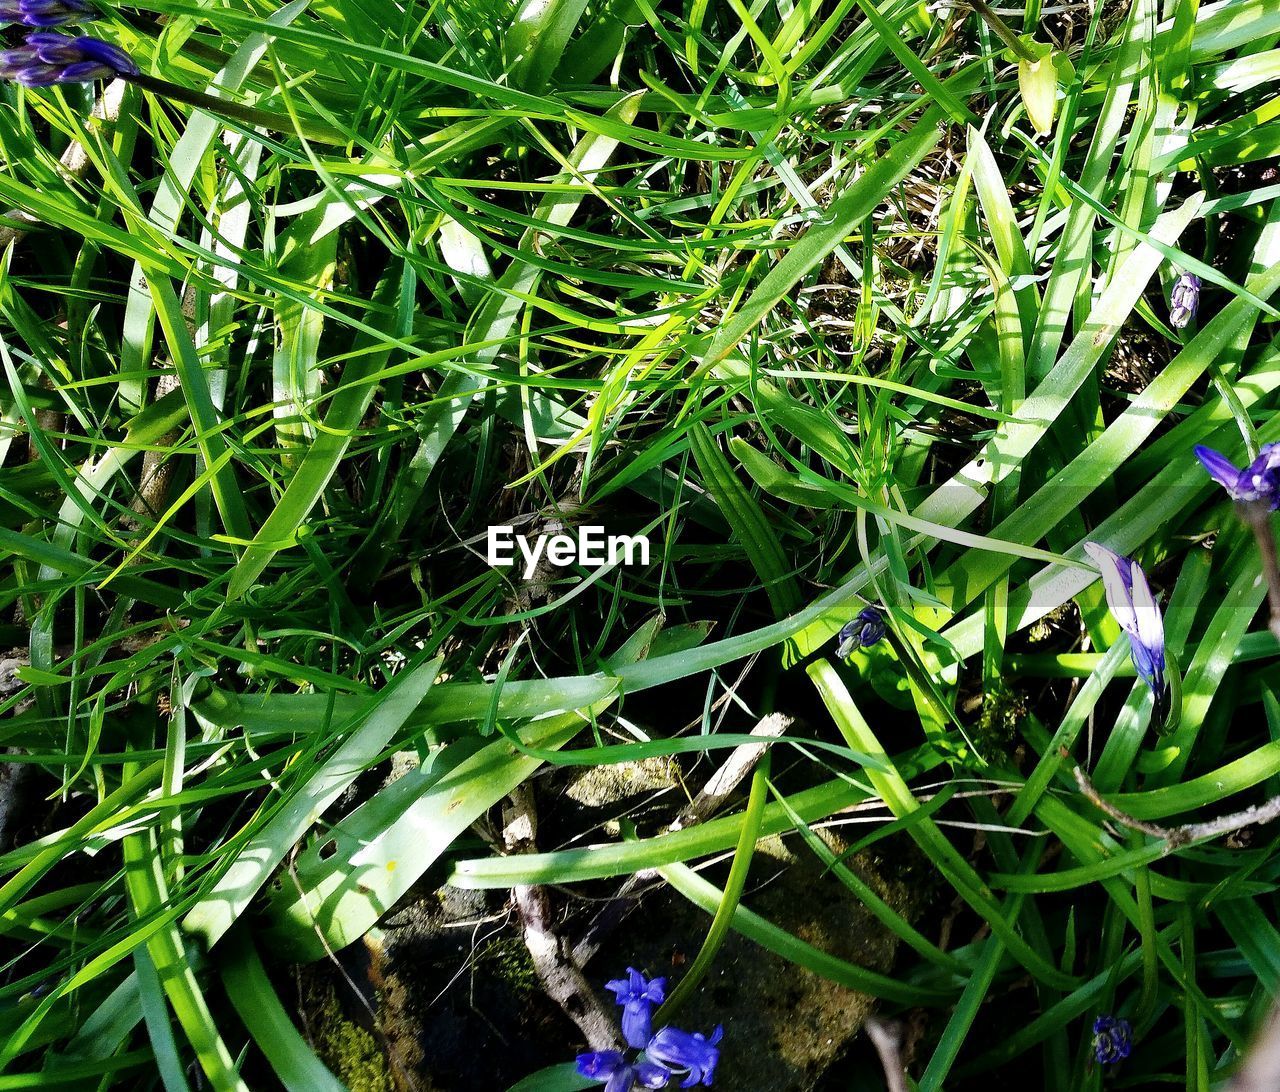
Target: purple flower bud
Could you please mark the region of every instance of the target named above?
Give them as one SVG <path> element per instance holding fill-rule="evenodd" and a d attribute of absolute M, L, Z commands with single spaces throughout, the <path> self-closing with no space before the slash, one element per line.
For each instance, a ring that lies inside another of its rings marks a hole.
<path fill-rule="evenodd" d="M 1182 273 L 1171 290 L 1169 319 L 1170 325 L 1178 329 L 1185 328 L 1195 316 L 1198 307 L 1201 285 L 1200 279 L 1192 273 Z"/>
<path fill-rule="evenodd" d="M 868 606 L 861 611 L 856 618 L 847 623 L 840 631 L 837 637 L 836 656 L 842 660 L 858 649 L 869 647 L 885 637 L 887 629 L 883 612 L 875 606 Z"/>
<path fill-rule="evenodd" d="M 0 0 L 0 23 L 21 23 L 28 26 L 44 28 L 63 25 L 69 23 L 96 19 L 97 15 L 84 0 Z"/>
<path fill-rule="evenodd" d="M 139 69 L 126 53 L 114 45 L 87 36 L 73 37 L 50 31 L 37 31 L 28 34 L 24 45 L 14 49 L 0 52 L 0 78 L 13 79 L 27 87 L 47 86 L 58 83 L 74 83 L 139 74 Z"/>
<path fill-rule="evenodd" d="M 623 1054 L 617 1051 L 602 1051 L 578 1055 L 576 1062 L 577 1071 L 585 1078 L 606 1082 L 604 1092 L 631 1092 L 633 1088 L 652 1089 L 665 1088 L 670 1081 L 671 1073 L 659 1065 L 646 1061 L 628 1062 Z"/>
<path fill-rule="evenodd" d="M 1126 1019 L 1102 1014 L 1094 1020 L 1092 1043 L 1097 1061 L 1104 1065 L 1115 1064 L 1129 1057 L 1132 1049 L 1132 1027 Z"/>
<path fill-rule="evenodd" d="M 666 1088 L 673 1074 L 662 1066 L 647 1061 L 640 1061 L 635 1064 L 635 1082 L 642 1089 Z"/>
<path fill-rule="evenodd" d="M 1233 500 L 1241 504 L 1264 503 L 1273 511 L 1280 507 L 1280 444 L 1270 443 L 1260 448 L 1258 457 L 1243 469 L 1237 468 L 1224 456 L 1212 449 L 1198 444 L 1194 449 L 1195 454 L 1211 477 L 1225 488 Z"/>
<path fill-rule="evenodd" d="M 26 36 L 26 46 L 33 54 L 35 59 L 42 63 L 59 65 L 78 62 L 84 59 L 76 44 L 77 39 L 55 31 L 33 31 Z"/>
<path fill-rule="evenodd" d="M 611 1050 L 579 1054 L 576 1059 L 576 1068 L 581 1075 L 588 1078 L 597 1078 L 601 1080 L 607 1080 L 617 1068 L 625 1064 L 624 1055 L 618 1051 Z"/>

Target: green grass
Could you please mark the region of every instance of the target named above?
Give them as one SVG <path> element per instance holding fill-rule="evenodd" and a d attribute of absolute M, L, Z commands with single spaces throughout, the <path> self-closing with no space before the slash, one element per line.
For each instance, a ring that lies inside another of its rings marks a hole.
<path fill-rule="evenodd" d="M 1256 544 L 1190 453 L 1201 442 L 1233 455 L 1279 439 L 1280 192 L 1266 170 L 1280 150 L 1280 11 L 1271 0 L 1136 0 L 1074 15 L 1052 135 L 1034 134 L 1004 44 L 977 15 L 900 0 L 662 4 L 644 0 L 493 0 L 161 3 L 108 12 L 95 31 L 128 49 L 146 73 L 262 111 L 213 116 L 130 85 L 117 121 L 89 120 L 97 86 L 0 91 L 0 207 L 21 218 L 0 270 L 0 643 L 25 664 L 0 699 L 0 742 L 34 775 L 0 868 L 0 1088 L 78 1084 L 243 1087 L 249 1073 L 292 1089 L 337 1086 L 295 1026 L 280 960 L 314 961 L 359 939 L 428 873 L 467 888 L 578 884 L 652 868 L 708 916 L 701 977 L 729 929 L 827 978 L 928 1016 L 912 1077 L 922 1091 L 985 1086 L 1002 1071 L 1059 1091 L 1112 1080 L 1089 1060 L 1093 1016 L 1126 1015 L 1138 1042 L 1119 1080 L 1208 1090 L 1231 1068 L 1280 986 L 1276 831 L 1177 849 L 1112 823 L 1077 790 L 1063 747 L 1123 811 L 1170 825 L 1245 807 L 1280 791 L 1280 652 L 1267 629 Z M 503 858 L 471 834 L 513 789 L 546 769 L 678 754 L 715 762 L 770 710 L 802 711 L 810 723 L 727 813 L 690 829 Z M 903 943 L 891 976 L 840 960 L 751 911 L 754 835 L 782 832 L 810 852 Z M 1161 736 L 1082 545 L 1091 538 L 1140 560 L 1154 580 L 1183 679 L 1180 723 Z M 484 530 L 497 521 L 535 532 L 555 520 L 651 535 L 650 564 L 561 572 L 544 587 L 484 564 Z M 831 854 L 809 827 L 869 799 L 884 805 L 864 845 L 924 855 L 942 887 L 921 916 L 906 918 Z M 836 663 L 833 636 L 869 600 L 890 613 L 891 640 Z M 361 774 L 406 749 L 422 756 L 421 772 L 337 805 Z M 1168 290 L 1183 270 L 1205 281 L 1199 321 L 1181 332 L 1168 326 Z M 1035 4 L 1010 24 L 1046 43 L 1068 25 Z M 725 852 L 735 859 L 723 890 L 695 866 Z M 944 951 L 939 920 L 956 899 L 961 923 Z M 562 1067 L 521 1087 L 576 1088 Z M 58 160 L 76 142 L 88 161 L 73 175 Z"/>

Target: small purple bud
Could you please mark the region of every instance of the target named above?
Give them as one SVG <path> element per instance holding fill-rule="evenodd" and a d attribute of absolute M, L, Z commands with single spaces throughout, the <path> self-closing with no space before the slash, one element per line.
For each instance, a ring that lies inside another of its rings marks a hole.
<path fill-rule="evenodd" d="M 1132 1026 L 1126 1019 L 1102 1014 L 1094 1020 L 1092 1043 L 1097 1061 L 1104 1065 L 1115 1064 L 1129 1057 L 1132 1049 Z"/>
<path fill-rule="evenodd" d="M 127 76 L 138 75 L 140 71 L 130 56 L 117 46 L 91 37 L 83 36 L 75 39 L 75 43 L 85 59 L 97 61 L 110 68 L 115 74 Z"/>
<path fill-rule="evenodd" d="M 32 27 L 45 28 L 63 25 L 68 23 L 88 21 L 98 17 L 84 0 L 0 0 L 0 23 L 20 23 Z"/>
<path fill-rule="evenodd" d="M 866 648 L 876 643 L 885 637 L 887 630 L 884 614 L 878 607 L 868 606 L 842 628 L 837 636 L 836 656 L 842 660 L 860 648 Z"/>
<path fill-rule="evenodd" d="M 1169 318 L 1170 325 L 1177 329 L 1185 328 L 1195 316 L 1199 303 L 1200 292 L 1202 285 L 1200 279 L 1194 274 L 1182 273 L 1176 282 L 1171 292 Z"/>

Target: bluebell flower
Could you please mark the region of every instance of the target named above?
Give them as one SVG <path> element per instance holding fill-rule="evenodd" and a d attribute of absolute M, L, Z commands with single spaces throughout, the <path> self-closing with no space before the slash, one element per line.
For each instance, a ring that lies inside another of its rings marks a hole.
<path fill-rule="evenodd" d="M 658 1065 L 646 1061 L 628 1062 L 624 1055 L 616 1050 L 580 1054 L 576 1060 L 577 1071 L 584 1077 L 606 1082 L 604 1092 L 631 1092 L 633 1088 L 654 1089 L 667 1087 L 672 1073 Z"/>
<path fill-rule="evenodd" d="M 1169 683 L 1165 675 L 1165 642 L 1162 616 L 1141 567 L 1134 562 L 1094 542 L 1085 542 L 1084 549 L 1101 571 L 1108 605 L 1115 620 L 1130 637 L 1131 657 L 1137 672 L 1151 690 L 1155 702 L 1154 718 L 1157 724 L 1163 724 L 1169 715 L 1171 695 Z"/>
<path fill-rule="evenodd" d="M 87 36 L 72 37 L 52 31 L 38 31 L 28 34 L 24 45 L 10 50 L 0 51 L 0 78 L 12 79 L 27 87 L 40 87 L 63 83 L 89 82 L 99 79 L 139 75 L 139 69 L 129 56 L 116 46 Z"/>
<path fill-rule="evenodd" d="M 623 1006 L 622 1029 L 626 1043 L 636 1049 L 644 1049 L 652 1035 L 652 1011 L 654 1006 L 662 1003 L 665 998 L 665 978 L 646 979 L 641 973 L 633 968 L 627 968 L 628 978 L 606 982 L 606 988 L 615 993 L 618 1005 Z"/>
<path fill-rule="evenodd" d="M 866 606 L 855 618 L 844 625 L 837 636 L 836 656 L 842 660 L 858 649 L 869 647 L 885 637 L 887 630 L 884 614 L 880 609 L 874 606 Z"/>
<path fill-rule="evenodd" d="M 709 1039 L 698 1033 L 691 1033 L 669 1026 L 661 1029 L 654 1035 L 646 1048 L 647 1057 L 677 1075 L 684 1075 L 681 1088 L 688 1088 L 700 1083 L 706 1086 L 711 1086 L 719 1057 L 717 1046 L 723 1035 L 723 1027 L 717 1026 Z"/>
<path fill-rule="evenodd" d="M 1092 1044 L 1098 1063 L 1105 1065 L 1115 1064 L 1129 1057 L 1132 1049 L 1132 1027 L 1127 1019 L 1106 1015 L 1100 1015 L 1094 1020 Z"/>
<path fill-rule="evenodd" d="M 19 23 L 38 28 L 45 28 L 95 19 L 97 15 L 84 0 L 0 0 L 0 23 Z"/>
<path fill-rule="evenodd" d="M 1182 273 L 1171 290 L 1169 318 L 1170 325 L 1177 329 L 1185 328 L 1194 317 L 1198 308 L 1202 282 L 1196 275 L 1189 273 Z"/>
<path fill-rule="evenodd" d="M 633 968 L 628 968 L 627 978 L 611 981 L 606 984 L 624 1010 L 622 1023 L 624 1036 L 629 1046 L 644 1053 L 633 1061 L 617 1049 L 578 1054 L 575 1067 L 581 1076 L 606 1083 L 604 1092 L 630 1092 L 634 1088 L 651 1089 L 665 1088 L 673 1078 L 683 1077 L 681 1087 L 688 1088 L 696 1084 L 711 1085 L 719 1057 L 718 1045 L 724 1030 L 717 1026 L 710 1039 L 669 1026 L 652 1033 L 652 1008 L 665 1000 L 665 978 L 650 979 Z"/>
<path fill-rule="evenodd" d="M 1220 453 L 1202 445 L 1196 445 L 1194 452 L 1212 478 L 1224 487 L 1234 501 L 1245 504 L 1264 503 L 1273 511 L 1280 507 L 1280 444 L 1271 443 L 1262 446 L 1256 459 L 1243 469 L 1239 469 Z"/>

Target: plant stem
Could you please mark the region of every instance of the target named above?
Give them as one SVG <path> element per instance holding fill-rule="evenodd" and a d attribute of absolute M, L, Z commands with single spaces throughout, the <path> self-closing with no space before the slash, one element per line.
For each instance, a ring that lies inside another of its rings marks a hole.
<path fill-rule="evenodd" d="M 969 7 L 976 12 L 1019 58 L 1035 64 L 1040 60 L 1020 39 L 1013 30 L 984 0 L 965 0 Z"/>
<path fill-rule="evenodd" d="M 121 75 L 121 79 L 164 98 L 196 107 L 217 116 L 231 119 L 252 126 L 287 132 L 295 131 L 295 126 L 291 117 L 272 111 L 262 110 L 175 84 L 159 78 L 140 73 L 136 75 Z M 348 137 L 337 129 L 321 123 L 299 120 L 296 127 L 297 132 L 306 139 L 328 144 L 341 145 L 348 143 Z"/>

